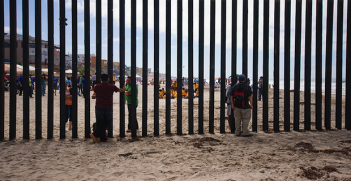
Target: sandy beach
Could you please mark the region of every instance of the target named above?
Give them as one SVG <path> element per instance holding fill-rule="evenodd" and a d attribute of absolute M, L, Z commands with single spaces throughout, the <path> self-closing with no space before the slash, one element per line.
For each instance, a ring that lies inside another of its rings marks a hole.
<path fill-rule="evenodd" d="M 219 134 L 220 104 L 220 89 L 215 89 L 215 134 L 208 134 L 209 98 L 209 88 L 206 84 L 204 99 L 204 135 L 186 135 L 188 131 L 188 100 L 183 98 L 183 136 L 165 135 L 165 99 L 160 99 L 160 136 L 153 137 L 153 121 L 154 111 L 153 86 L 149 85 L 148 90 L 148 137 L 143 137 L 138 141 L 132 140 L 127 132 L 125 138 L 119 138 L 119 93 L 114 95 L 114 138 L 109 138 L 106 144 L 94 144 L 92 140 L 84 138 L 84 101 L 83 97 L 78 97 L 78 139 L 71 139 L 71 132 L 67 132 L 65 140 L 59 140 L 59 93 L 54 98 L 54 139 L 46 140 L 47 95 L 43 97 L 42 103 L 43 129 L 43 140 L 35 140 L 35 99 L 30 99 L 30 129 L 30 141 L 22 139 L 22 128 L 23 96 L 17 96 L 17 139 L 8 142 L 9 118 L 9 93 L 5 92 L 5 141 L 0 143 L 0 152 L 2 159 L 0 159 L 0 180 L 65 180 L 69 179 L 80 180 L 262 180 L 305 180 L 309 179 L 330 180 L 351 180 L 351 131 L 345 131 L 344 108 L 343 104 L 343 130 L 335 130 L 335 104 L 332 100 L 332 131 L 322 131 L 263 133 L 262 128 L 262 102 L 258 102 L 258 131 L 252 138 L 237 137 L 231 133 L 226 120 L 226 134 Z M 177 99 L 171 99 L 171 132 L 176 133 L 177 125 L 176 120 Z M 140 128 L 137 134 L 141 136 L 142 124 L 142 86 L 139 86 L 139 106 L 137 110 L 137 116 Z M 273 89 L 269 89 L 269 128 L 273 130 Z M 282 89 L 279 96 L 280 104 L 280 129 L 283 130 L 284 105 L 283 103 L 284 93 Z M 194 133 L 197 133 L 198 111 L 198 98 L 194 98 Z M 315 130 L 314 107 L 315 100 L 312 94 L 311 117 L 311 128 Z M 293 91 L 290 95 L 291 131 L 293 127 Z M 304 113 L 304 104 L 300 104 L 300 128 L 303 129 Z M 95 100 L 91 100 L 91 125 L 95 122 L 94 105 Z M 304 102 L 304 93 L 300 92 L 300 102 Z M 324 115 L 324 99 L 322 107 Z M 126 121 L 128 113 L 126 108 Z"/>

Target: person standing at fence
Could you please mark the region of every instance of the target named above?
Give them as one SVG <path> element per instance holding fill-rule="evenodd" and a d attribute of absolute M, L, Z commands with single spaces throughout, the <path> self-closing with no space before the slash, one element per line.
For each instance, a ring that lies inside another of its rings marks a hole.
<path fill-rule="evenodd" d="M 238 136 L 242 135 L 244 137 L 248 137 L 253 135 L 249 133 L 248 127 L 251 117 L 251 109 L 253 109 L 252 98 L 252 92 L 250 86 L 247 85 L 246 81 L 246 77 L 244 74 L 240 74 L 242 75 L 239 75 L 239 83 L 235 85 L 232 87 L 231 100 L 232 109 L 234 110 L 235 124 L 235 135 Z M 241 135 L 241 130 L 243 131 Z"/>
<path fill-rule="evenodd" d="M 126 98 L 125 96 L 128 108 L 129 115 L 128 124 L 128 128 L 127 132 L 131 132 L 131 125 L 132 121 L 136 124 L 136 129 L 140 128 L 138 126 L 138 122 L 136 118 L 135 120 L 131 120 L 130 112 L 131 114 L 132 105 L 131 105 L 132 103 L 131 98 L 132 100 L 131 93 L 131 77 L 128 77 L 126 81 L 126 94 L 125 92 Z M 138 86 L 136 86 L 136 107 L 138 107 Z"/>
<path fill-rule="evenodd" d="M 55 76 L 53 80 L 54 80 L 54 87 L 53 88 L 55 92 L 55 97 L 56 95 L 56 93 L 58 80 Z"/>
<path fill-rule="evenodd" d="M 69 82 L 65 82 L 65 97 L 66 113 L 66 124 L 69 120 L 69 129 L 67 130 L 72 130 L 72 121 L 70 115 L 71 117 L 72 103 L 72 94 L 73 96 L 72 90 L 68 83 Z"/>
<path fill-rule="evenodd" d="M 81 80 L 82 84 L 82 91 L 83 93 L 82 94 L 84 99 L 85 95 L 85 89 L 84 91 L 85 85 L 85 76 L 82 76 L 82 82 Z"/>
<path fill-rule="evenodd" d="M 78 80 L 79 80 L 79 84 L 80 92 L 84 97 L 83 89 L 83 85 L 82 82 L 83 78 L 81 75 Z"/>
<path fill-rule="evenodd" d="M 263 77 L 261 76 L 258 83 L 259 94 L 258 95 L 258 101 L 261 101 L 261 97 L 263 92 Z"/>
<path fill-rule="evenodd" d="M 92 99 L 96 99 L 95 111 L 96 115 L 96 130 L 92 133 L 90 135 L 94 142 L 103 142 L 103 143 L 107 141 L 105 129 L 109 126 L 112 121 L 113 95 L 114 92 L 123 92 L 126 90 L 126 86 L 121 89 L 120 89 L 113 84 L 108 83 L 109 79 L 107 74 L 102 74 L 100 79 L 102 83 L 96 85 L 94 91 L 94 95 L 93 93 Z"/>

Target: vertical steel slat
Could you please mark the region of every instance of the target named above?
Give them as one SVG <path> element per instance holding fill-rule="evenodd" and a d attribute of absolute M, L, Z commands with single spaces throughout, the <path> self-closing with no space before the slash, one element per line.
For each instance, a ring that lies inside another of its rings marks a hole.
<path fill-rule="evenodd" d="M 296 1 L 296 22 L 295 43 L 295 63 L 294 84 L 294 117 L 293 130 L 295 131 L 299 131 L 300 117 L 300 91 L 301 63 L 301 26 L 302 6 L 302 2 L 303 1 L 300 0 Z"/>
<path fill-rule="evenodd" d="M 276 0 L 275 3 L 274 25 L 274 99 L 274 119 L 273 128 L 275 132 L 279 132 L 280 131 L 279 124 L 279 87 L 279 82 L 280 74 L 279 76 L 280 60 L 280 0 Z"/>
<path fill-rule="evenodd" d="M 96 0 L 96 39 L 96 84 L 100 83 L 101 73 L 101 61 L 102 57 L 101 53 L 102 49 L 102 42 L 101 37 L 102 39 L 101 30 L 102 29 L 101 26 L 102 26 L 101 21 L 101 0 Z M 113 82 L 112 81 L 112 75 L 111 78 L 107 72 L 109 79 L 109 83 Z M 110 126 L 108 126 L 108 133 L 110 133 Z M 109 64 L 109 60 L 108 58 L 108 62 Z"/>
<path fill-rule="evenodd" d="M 131 122 L 130 122 L 132 134 L 132 137 L 136 137 L 136 125 L 135 121 L 137 116 L 136 115 L 136 0 L 132 0 L 131 3 L 131 98 L 132 96 L 131 103 L 131 110 L 129 110 L 130 118 Z"/>
<path fill-rule="evenodd" d="M 24 0 L 23 2 L 22 0 L 22 8 L 23 28 L 23 43 L 22 41 L 23 47 L 23 98 L 23 139 L 29 139 L 29 121 L 30 123 L 29 110 L 30 105 L 29 102 L 29 96 L 31 87 L 29 87 L 29 9 L 28 0 Z"/>
<path fill-rule="evenodd" d="M 143 0 L 143 78 L 144 76 L 142 90 L 143 88 L 142 95 L 142 103 L 143 101 L 142 110 L 142 136 L 147 136 L 147 125 L 148 101 L 147 103 L 148 99 L 147 100 L 148 94 L 147 83 L 148 77 L 147 79 L 148 67 L 148 0 Z M 155 71 L 154 75 L 155 79 L 155 82 L 159 83 L 159 72 Z M 154 87 L 159 87 L 155 85 L 154 85 Z"/>
<path fill-rule="evenodd" d="M 120 25 L 119 23 L 120 29 L 120 75 L 119 79 L 120 81 L 120 88 L 124 88 L 122 87 L 125 86 L 125 0 L 121 0 L 119 1 L 120 5 Z M 121 93 L 120 94 L 120 136 L 121 138 L 125 137 L 125 93 L 123 92 Z"/>
<path fill-rule="evenodd" d="M 315 126 L 317 130 L 321 130 L 322 128 L 322 17 L 322 11 L 323 13 L 322 4 L 322 0 L 317 0 L 317 4 L 316 23 L 316 69 L 315 73 L 316 73 L 315 77 L 316 83 L 316 94 L 315 101 L 316 99 L 315 114 Z"/>
<path fill-rule="evenodd" d="M 232 86 L 236 84 L 237 80 L 236 74 L 237 62 L 237 0 L 234 0 L 232 3 L 232 53 L 231 72 L 231 78 Z M 253 114 L 253 121 L 252 126 L 254 128 L 252 129 L 257 131 L 257 108 L 254 107 Z M 235 131 L 235 123 L 234 112 L 232 108 L 231 121 L 231 133 L 234 133 Z M 258 12 L 258 7 L 256 7 L 256 3 L 258 6 L 258 2 L 255 1 L 255 8 L 257 8 L 254 13 Z M 257 19 L 257 23 L 258 23 L 258 18 L 255 17 L 255 22 L 256 22 L 256 19 Z M 255 74 L 255 63 L 254 64 L 254 76 Z M 258 32 L 256 35 L 254 32 L 254 36 L 258 36 Z M 255 28 L 257 27 L 255 25 L 259 25 L 255 23 L 254 24 Z M 256 120 L 255 117 L 255 112 L 256 114 Z M 255 62 L 255 58 L 254 57 L 254 62 Z M 258 48 L 258 43 L 257 46 Z M 255 49 L 255 44 L 254 47 Z M 256 109 L 256 113 L 255 111 Z"/>
<path fill-rule="evenodd" d="M 247 66 L 248 62 L 248 0 L 243 0 L 243 29 L 242 40 L 243 44 L 242 51 L 243 51 L 242 58 L 242 72 L 248 79 L 248 70 Z"/>
<path fill-rule="evenodd" d="M 211 0 L 210 22 L 210 89 L 209 112 L 209 133 L 214 133 L 214 91 L 215 71 L 215 0 Z"/>
<path fill-rule="evenodd" d="M 109 0 L 108 3 L 108 38 L 108 76 L 110 79 L 110 84 L 113 84 L 113 44 L 113 0 Z M 110 124 L 108 127 L 108 137 L 112 138 L 113 136 L 113 122 L 112 120 Z M 97 74 L 96 79 L 97 84 L 99 81 L 100 83 L 101 74 L 98 76 Z M 115 86 L 115 83 L 114 84 Z"/>
<path fill-rule="evenodd" d="M 331 129 L 331 86 L 332 66 L 332 61 L 333 41 L 333 18 L 334 0 L 328 0 L 327 9 L 327 16 L 326 37 L 326 41 L 325 70 L 325 109 L 324 122 L 326 130 Z"/>
<path fill-rule="evenodd" d="M 310 108 L 311 102 L 311 40 L 312 20 L 312 0 L 306 0 L 306 21 L 305 50 L 305 89 L 304 102 L 305 100 L 304 109 L 304 129 L 306 130 L 310 130 L 311 128 L 311 106 Z"/>
<path fill-rule="evenodd" d="M 284 36 L 285 34 L 284 51 L 284 130 L 286 131 L 290 131 L 290 30 L 291 24 L 290 26 L 291 8 L 291 1 L 289 0 L 285 0 L 285 31 Z"/>
<path fill-rule="evenodd" d="M 5 109 L 4 101 L 5 97 L 4 86 L 1 86 L 0 89 L 0 140 L 1 142 L 4 138 L 4 121 L 5 117 L 4 113 L 5 113 L 4 109 Z M 4 75 L 4 36 L 1 36 L 0 39 L 0 75 Z M 0 0 L 0 34 L 3 35 L 4 35 L 4 0 Z M 3 85 L 4 85 L 4 76 L 0 76 L 0 84 Z"/>
<path fill-rule="evenodd" d="M 85 106 L 85 138 L 90 138 L 90 89 L 89 85 L 90 71 L 90 2 L 89 0 L 85 0 L 84 3 L 84 25 L 85 25 L 84 29 L 85 33 L 84 32 L 85 40 L 85 61 L 84 59 L 85 67 L 85 86 L 83 92 L 84 90 Z"/>
<path fill-rule="evenodd" d="M 77 117 L 78 119 L 77 112 L 78 108 L 77 91 L 77 80 L 78 82 L 77 75 L 77 59 L 78 55 L 77 54 L 78 50 L 77 37 L 78 36 L 77 31 L 77 23 L 78 25 L 77 18 L 77 0 L 72 0 L 72 73 L 72 86 L 72 92 L 74 93 L 72 96 L 72 108 L 71 112 L 72 126 L 72 138 L 77 138 L 78 136 L 78 126 Z"/>
<path fill-rule="evenodd" d="M 204 86 L 204 40 L 204 0 L 199 0 L 199 80 L 198 78 L 199 84 L 199 94 L 198 117 L 198 134 L 203 134 L 203 110 L 204 104 L 203 106 Z"/>
<path fill-rule="evenodd" d="M 102 39 L 101 30 L 102 29 L 101 26 L 102 26 L 101 21 L 101 0 L 96 0 L 96 84 L 100 83 L 101 73 L 102 73 L 101 68 L 102 68 L 101 66 L 102 52 L 101 54 L 102 48 L 102 42 L 101 37 Z M 112 82 L 112 77 L 108 76 L 109 78 L 109 82 Z M 110 132 L 110 126 L 107 127 L 109 128 L 108 132 Z M 109 58 L 108 61 L 109 63 Z"/>
<path fill-rule="evenodd" d="M 268 85 L 269 77 L 268 79 L 269 71 L 269 0 L 264 0 L 264 11 L 263 36 L 264 34 L 263 41 L 263 78 L 264 76 L 263 85 L 263 131 L 268 131 L 268 109 L 269 111 L 268 104 Z"/>
<path fill-rule="evenodd" d="M 35 117 L 36 121 L 35 130 L 35 138 L 37 139 L 41 139 L 42 137 L 42 100 L 41 79 L 41 29 L 41 2 L 40 0 L 36 0 L 35 3 L 35 105 Z"/>
<path fill-rule="evenodd" d="M 254 33 L 253 44 L 254 42 L 253 51 L 253 96 L 253 101 L 252 120 L 252 130 L 253 132 L 257 132 L 257 91 L 258 85 L 257 87 L 258 75 L 258 40 L 259 36 L 258 32 L 259 26 L 259 2 L 260 1 L 256 0 L 254 2 Z M 232 74 L 233 77 L 236 74 Z"/>
<path fill-rule="evenodd" d="M 159 0 L 154 0 L 154 65 L 155 79 L 158 78 L 159 78 Z M 159 94 L 158 89 L 155 85 L 154 88 L 154 136 L 158 136 L 159 134 Z M 146 85 L 147 85 L 147 72 L 143 72 L 143 78 L 144 76 L 143 82 L 143 86 Z"/>
<path fill-rule="evenodd" d="M 193 0 L 188 0 L 188 67 L 189 65 L 188 70 L 188 94 L 189 92 L 188 101 L 188 134 L 194 134 L 193 127 L 194 122 L 193 117 L 194 119 L 193 112 L 193 96 L 194 92 L 193 85 Z"/>
<path fill-rule="evenodd" d="M 347 130 L 351 130 L 351 115 L 349 111 L 351 107 L 351 96 L 346 93 L 351 91 L 351 59 L 350 55 L 351 51 L 351 47 L 349 39 L 351 34 L 351 7 L 351 0 L 348 0 L 347 15 L 347 31 L 346 50 L 346 90 L 345 94 L 346 98 L 345 113 L 345 127 Z"/>
<path fill-rule="evenodd" d="M 60 1 L 60 93 L 60 139 L 64 139 L 66 137 L 65 134 L 66 115 L 65 96 L 65 22 L 66 24 L 65 17 L 65 1 L 61 0 Z M 48 90 L 50 89 L 49 87 L 47 92 L 48 94 L 52 93 Z"/>
<path fill-rule="evenodd" d="M 337 53 L 336 62 L 336 128 L 338 129 L 342 129 L 342 56 L 343 36 L 343 0 L 338 0 L 337 13 L 337 40 L 336 55 Z"/>
<path fill-rule="evenodd" d="M 170 101 L 170 96 L 171 78 L 171 0 L 167 0 L 166 3 L 166 134 L 170 134 L 171 132 L 171 120 Z"/>
<path fill-rule="evenodd" d="M 226 73 L 225 69 L 226 65 L 226 0 L 222 0 L 221 15 L 221 83 L 220 106 L 220 131 L 221 133 L 225 133 L 225 114 L 226 94 Z"/>
<path fill-rule="evenodd" d="M 53 119 L 54 115 L 53 110 L 54 102 L 53 95 L 51 92 L 49 93 L 54 85 L 53 81 L 54 77 L 54 73 L 53 75 L 54 69 L 54 7 L 53 9 L 54 4 L 53 0 L 49 0 L 48 3 L 48 12 L 47 10 L 48 16 L 48 66 L 48 100 L 47 129 L 47 138 L 52 140 L 53 136 Z"/>
<path fill-rule="evenodd" d="M 177 96 L 177 135 L 181 135 L 182 133 L 182 84 L 184 83 L 182 80 L 182 46 L 182 0 L 178 0 L 177 7 Z"/>
<path fill-rule="evenodd" d="M 12 140 L 16 138 L 16 93 L 17 89 L 16 86 L 17 70 L 16 66 L 17 62 L 17 46 L 16 48 L 17 42 L 17 8 L 16 1 L 11 1 L 10 4 L 10 84 L 10 111 L 9 121 L 10 119 L 9 130 L 9 139 Z"/>

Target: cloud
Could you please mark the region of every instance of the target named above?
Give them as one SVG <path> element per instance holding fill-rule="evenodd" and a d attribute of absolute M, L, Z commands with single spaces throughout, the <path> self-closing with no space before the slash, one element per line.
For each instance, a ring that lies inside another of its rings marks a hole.
<path fill-rule="evenodd" d="M 10 33 L 10 27 L 6 26 L 4 26 L 4 32 L 6 33 Z M 17 34 L 22 34 L 22 29 L 18 29 L 17 27 Z"/>

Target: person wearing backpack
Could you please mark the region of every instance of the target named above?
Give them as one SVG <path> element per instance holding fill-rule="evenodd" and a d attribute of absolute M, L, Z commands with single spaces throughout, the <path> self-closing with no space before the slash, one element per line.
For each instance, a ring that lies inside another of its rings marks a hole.
<path fill-rule="evenodd" d="M 240 74 L 242 75 L 239 75 L 239 83 L 238 83 L 232 87 L 231 100 L 232 109 L 234 110 L 235 126 L 236 130 L 235 131 L 235 135 L 238 136 L 242 135 L 244 137 L 248 137 L 253 135 L 248 133 L 249 132 L 248 128 L 251 117 L 251 109 L 253 109 L 252 98 L 252 92 L 251 87 L 247 85 L 246 81 L 246 77 L 244 74 Z M 242 133 L 241 135 L 241 131 L 242 129 Z"/>

